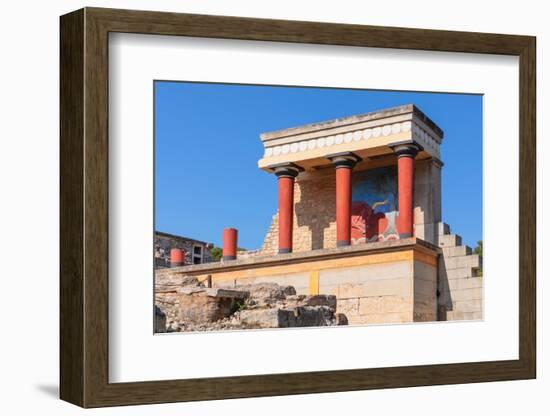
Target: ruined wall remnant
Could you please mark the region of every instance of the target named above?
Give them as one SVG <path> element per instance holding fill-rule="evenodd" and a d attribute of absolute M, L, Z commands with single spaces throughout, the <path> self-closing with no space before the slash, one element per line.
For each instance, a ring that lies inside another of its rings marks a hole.
<path fill-rule="evenodd" d="M 184 264 L 200 264 L 213 261 L 211 251 L 214 245 L 202 241 L 162 232 L 155 231 L 154 244 L 155 269 L 161 268 L 170 267 L 170 254 L 173 249 L 181 249 L 184 253 Z"/>
<path fill-rule="evenodd" d="M 165 328 L 156 327 L 156 332 L 208 331 L 230 329 L 256 329 L 343 325 L 347 323 L 345 316 L 336 314 L 337 302 L 335 296 L 314 295 L 316 296 L 297 295 L 293 286 L 282 286 L 275 283 L 267 283 L 236 286 L 232 289 L 216 288 L 206 288 L 195 279 L 184 278 L 177 287 L 159 286 L 156 302 L 159 310 L 164 309 L 169 318 Z M 167 296 L 167 288 L 172 293 Z"/>

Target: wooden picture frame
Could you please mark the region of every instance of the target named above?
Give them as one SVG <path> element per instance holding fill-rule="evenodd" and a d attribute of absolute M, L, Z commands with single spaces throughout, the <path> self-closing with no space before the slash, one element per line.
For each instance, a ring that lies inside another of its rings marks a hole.
<path fill-rule="evenodd" d="M 83 407 L 92 407 L 345 391 L 536 378 L 536 186 L 535 113 L 536 109 L 535 70 L 535 37 L 523 36 L 337 24 L 93 8 L 86 8 L 62 16 L 60 21 L 61 39 L 61 92 L 61 151 L 60 342 L 60 395 L 62 399 Z M 330 371 L 127 383 L 109 383 L 108 374 L 108 53 L 108 36 L 111 32 L 286 42 L 510 55 L 519 56 L 520 183 L 519 322 L 519 359 L 515 360 Z"/>

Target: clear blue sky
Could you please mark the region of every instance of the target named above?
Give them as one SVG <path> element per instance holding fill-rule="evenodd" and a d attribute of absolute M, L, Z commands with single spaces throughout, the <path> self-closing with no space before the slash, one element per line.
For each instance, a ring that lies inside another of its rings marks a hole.
<path fill-rule="evenodd" d="M 415 104 L 444 130 L 445 136 L 442 147 L 443 172 L 442 181 L 443 220 L 451 225 L 452 231 L 461 235 L 465 243 L 474 246 L 482 237 L 482 95 L 472 95 L 314 88 L 169 82 L 157 81 L 155 85 L 155 159 L 156 180 L 155 225 L 157 230 L 177 234 L 220 245 L 223 227 L 236 227 L 239 231 L 239 246 L 249 249 L 259 248 L 277 208 L 277 186 L 275 177 L 258 169 L 257 162 L 264 154 L 259 135 L 263 132 L 367 112 L 410 103 Z"/>

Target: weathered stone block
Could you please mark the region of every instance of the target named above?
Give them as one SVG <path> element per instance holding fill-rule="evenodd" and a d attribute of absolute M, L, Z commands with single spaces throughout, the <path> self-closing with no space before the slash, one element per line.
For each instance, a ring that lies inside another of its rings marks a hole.
<path fill-rule="evenodd" d="M 434 316 L 437 312 L 437 298 L 435 295 L 429 298 L 415 298 L 414 305 L 414 313 L 434 314 Z"/>
<path fill-rule="evenodd" d="M 423 295 L 430 296 L 435 296 L 437 289 L 437 282 L 435 276 L 432 280 L 418 279 L 414 279 L 414 293 L 415 297 Z"/>
<path fill-rule="evenodd" d="M 236 286 L 236 289 L 249 293 L 249 296 L 258 299 L 274 299 L 272 300 L 284 299 L 288 295 L 296 295 L 296 291 L 294 287 L 290 286 L 282 286 L 276 283 L 265 283 L 264 282 L 251 284 L 241 285 Z"/>
<path fill-rule="evenodd" d="M 483 292 L 481 286 L 476 288 L 471 288 L 455 290 L 450 290 L 450 297 L 454 302 L 459 301 L 478 300 L 483 298 Z"/>
<path fill-rule="evenodd" d="M 399 279 L 378 280 L 368 281 L 358 284 L 343 284 L 339 286 L 338 298 L 341 299 L 358 297 L 359 298 L 363 297 L 391 295 L 400 296 L 408 296 L 412 294 L 412 283 L 410 278 L 397 278 Z"/>
<path fill-rule="evenodd" d="M 448 280 L 448 289 L 452 291 L 459 290 L 478 288 L 483 288 L 483 277 L 470 277 L 468 278 L 454 279 Z"/>
<path fill-rule="evenodd" d="M 437 278 L 437 267 L 434 265 L 428 264 L 422 261 L 416 260 L 413 262 L 414 270 L 414 279 L 434 280 L 438 279 Z"/>
<path fill-rule="evenodd" d="M 310 296 L 305 296 L 304 301 L 305 305 L 310 306 L 325 306 L 331 308 L 335 310 L 337 306 L 337 300 L 336 296 L 332 295 L 314 295 Z"/>
<path fill-rule="evenodd" d="M 367 282 L 375 280 L 385 280 L 406 277 L 412 275 L 412 263 L 409 261 L 397 261 L 390 263 L 371 264 L 363 266 L 321 270 L 319 277 L 320 292 L 324 293 L 328 292 L 323 288 L 341 284 L 343 281 L 351 283 L 358 283 Z"/>
<path fill-rule="evenodd" d="M 461 279 L 473 277 L 473 268 L 471 267 L 463 267 L 461 268 L 453 269 L 449 269 L 443 272 L 445 277 L 450 280 L 455 279 Z"/>
<path fill-rule="evenodd" d="M 179 274 L 163 273 L 155 273 L 155 292 L 163 292 L 174 291 L 184 286 L 191 286 L 195 287 L 200 285 L 198 278 L 194 276 L 188 276 Z"/>
<path fill-rule="evenodd" d="M 452 310 L 455 311 L 471 312 L 480 311 L 482 310 L 482 300 L 480 299 L 473 300 L 455 301 L 453 298 L 453 303 Z"/>
<path fill-rule="evenodd" d="M 462 240 L 461 236 L 454 234 L 449 234 L 447 235 L 440 235 L 438 239 L 438 245 L 441 247 L 451 247 L 458 246 L 462 245 Z"/>
<path fill-rule="evenodd" d="M 162 333 L 166 332 L 166 315 L 158 306 L 154 306 L 154 332 L 157 333 Z"/>
<path fill-rule="evenodd" d="M 437 312 L 420 312 L 415 310 L 413 318 L 414 322 L 430 322 L 437 321 Z"/>
<path fill-rule="evenodd" d="M 479 320 L 483 319 L 483 316 L 482 311 L 465 312 L 463 311 L 454 311 L 450 310 L 452 311 L 447 311 L 446 316 L 446 320 L 448 321 L 459 320 Z"/>
<path fill-rule="evenodd" d="M 472 254 L 472 250 L 471 247 L 464 245 L 459 245 L 461 246 L 449 247 L 443 247 L 442 250 L 443 254 L 445 257 L 449 257 L 466 256 Z"/>
<path fill-rule="evenodd" d="M 368 314 L 360 315 L 354 320 L 353 324 L 379 324 L 394 323 L 398 323 L 413 322 L 413 312 L 412 310 L 409 312 L 389 313 L 373 314 Z"/>
<path fill-rule="evenodd" d="M 275 328 L 280 327 L 280 323 L 287 320 L 286 315 L 290 312 L 275 308 L 263 308 L 257 309 L 243 310 L 239 312 L 239 318 L 242 325 L 246 328 L 256 329 L 265 328 Z"/>
<path fill-rule="evenodd" d="M 414 235 L 415 237 L 431 243 L 437 245 L 438 240 L 437 225 L 436 223 L 414 223 Z"/>
<path fill-rule="evenodd" d="M 248 296 L 248 292 L 219 288 L 211 288 L 207 289 L 203 288 L 183 288 L 178 292 L 179 298 L 179 312 L 178 317 L 181 322 L 185 324 L 202 324 L 214 322 L 229 316 L 238 307 L 239 303 L 244 301 Z"/>
<path fill-rule="evenodd" d="M 445 268 L 448 270 L 463 268 L 480 268 L 480 259 L 478 255 L 468 255 L 466 256 L 449 257 L 444 259 Z"/>
<path fill-rule="evenodd" d="M 349 318 L 358 314 L 359 312 L 359 298 L 353 298 L 351 299 L 338 299 L 337 306 L 337 312 L 344 314 Z"/>
<path fill-rule="evenodd" d="M 328 307 L 311 307 L 305 306 L 292 309 L 265 308 L 257 309 L 243 310 L 239 312 L 239 318 L 242 324 L 247 328 L 277 328 L 300 327 L 326 326 L 333 323 L 331 322 L 332 313 Z"/>
<path fill-rule="evenodd" d="M 392 296 L 374 296 L 370 297 L 359 298 L 359 315 L 376 314 L 382 314 L 387 313 L 412 311 L 413 307 L 412 299 L 410 297 Z"/>
<path fill-rule="evenodd" d="M 237 287 L 242 287 L 247 284 L 254 285 L 258 285 L 265 284 L 270 285 L 274 282 L 286 287 L 292 286 L 296 293 L 301 294 L 308 294 L 309 280 L 309 273 L 294 273 L 292 274 L 280 274 L 276 275 L 245 278 L 241 278 L 237 279 Z"/>

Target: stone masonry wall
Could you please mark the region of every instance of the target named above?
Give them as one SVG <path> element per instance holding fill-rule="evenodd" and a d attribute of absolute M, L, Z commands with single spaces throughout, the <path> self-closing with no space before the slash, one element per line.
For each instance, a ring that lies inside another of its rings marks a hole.
<path fill-rule="evenodd" d="M 294 189 L 294 209 L 293 252 L 301 252 L 324 248 L 336 248 L 335 196 L 335 174 L 334 169 L 328 168 L 319 171 L 303 173 L 297 178 Z M 262 255 L 275 255 L 278 250 L 278 215 L 275 214 L 262 246 Z"/>

